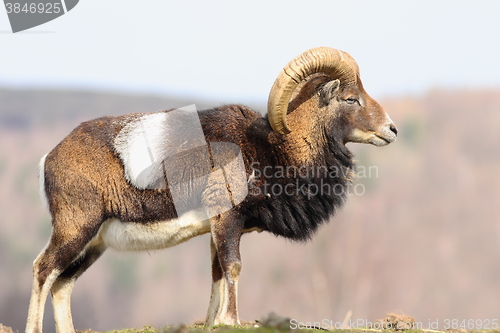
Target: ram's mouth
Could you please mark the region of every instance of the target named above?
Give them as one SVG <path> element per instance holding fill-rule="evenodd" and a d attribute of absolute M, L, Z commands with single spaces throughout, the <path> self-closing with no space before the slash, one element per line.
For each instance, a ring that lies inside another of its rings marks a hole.
<path fill-rule="evenodd" d="M 376 146 L 384 146 L 389 144 L 395 141 L 396 139 L 396 135 L 392 134 L 393 135 L 383 135 L 379 133 L 374 133 L 373 138 L 374 140 L 371 142 L 370 143 L 374 144 Z"/>
<path fill-rule="evenodd" d="M 379 147 L 387 145 L 395 141 L 396 137 L 395 133 L 390 131 L 380 132 L 370 131 L 354 130 L 348 138 L 346 142 L 353 142 L 371 144 Z"/>

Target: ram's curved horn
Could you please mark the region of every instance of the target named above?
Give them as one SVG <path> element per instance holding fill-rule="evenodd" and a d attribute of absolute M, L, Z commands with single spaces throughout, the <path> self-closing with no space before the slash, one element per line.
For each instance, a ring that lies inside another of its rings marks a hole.
<path fill-rule="evenodd" d="M 330 76 L 334 79 L 339 79 L 342 85 L 348 85 L 356 82 L 359 71 L 357 64 L 350 54 L 342 51 L 326 47 L 319 47 L 308 50 L 296 57 L 287 64 L 280 73 L 274 83 L 271 89 L 268 101 L 268 117 L 270 124 L 274 131 L 281 134 L 287 134 L 291 132 L 286 119 L 288 105 L 291 95 L 299 83 L 310 75 L 317 73 L 324 73 Z"/>

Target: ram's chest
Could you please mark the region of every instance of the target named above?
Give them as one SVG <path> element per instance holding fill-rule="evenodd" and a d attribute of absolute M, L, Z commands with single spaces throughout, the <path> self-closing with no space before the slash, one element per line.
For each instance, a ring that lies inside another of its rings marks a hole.
<path fill-rule="evenodd" d="M 117 219 L 110 219 L 104 222 L 93 241 L 99 243 L 103 242 L 106 246 L 117 250 L 124 251 L 156 250 L 174 246 L 196 236 L 210 232 L 210 221 L 206 218 L 206 214 L 201 210 L 193 210 L 184 214 L 179 218 L 151 223 L 146 224 L 133 222 L 123 222 Z"/>

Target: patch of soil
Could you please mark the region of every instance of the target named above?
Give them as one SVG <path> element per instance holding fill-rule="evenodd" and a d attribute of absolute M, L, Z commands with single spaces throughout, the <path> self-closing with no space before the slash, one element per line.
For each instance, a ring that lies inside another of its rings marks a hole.
<path fill-rule="evenodd" d="M 412 317 L 404 314 L 388 313 L 387 314 L 386 318 L 377 320 L 370 328 L 379 329 L 388 329 L 396 331 L 400 331 L 412 329 L 415 327 L 415 319 Z"/>
<path fill-rule="evenodd" d="M 263 318 L 258 322 L 255 323 L 257 326 L 268 327 L 286 331 L 290 330 L 290 321 L 291 319 L 287 317 L 283 317 L 273 312 L 272 311 L 269 315 Z"/>

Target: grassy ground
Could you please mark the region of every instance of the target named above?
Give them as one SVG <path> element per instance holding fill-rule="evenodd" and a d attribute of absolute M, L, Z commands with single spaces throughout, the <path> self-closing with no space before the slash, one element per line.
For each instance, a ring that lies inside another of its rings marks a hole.
<path fill-rule="evenodd" d="M 288 327 L 275 327 L 263 326 L 259 327 L 247 326 L 225 326 L 215 327 L 208 329 L 201 325 L 191 325 L 187 326 L 181 325 L 162 328 L 154 328 L 150 326 L 145 326 L 141 328 L 131 328 L 119 330 L 114 330 L 102 333 L 213 333 L 282 333 L 294 331 Z M 318 333 L 324 331 L 335 333 L 415 333 L 500 333 L 500 330 L 474 330 L 470 331 L 464 330 L 448 330 L 444 331 L 423 329 L 421 330 L 406 330 L 404 331 L 367 329 L 343 329 L 335 330 L 313 329 L 300 329 L 300 333 Z M 0 333 L 14 333 L 10 327 L 7 327 L 0 324 Z M 78 331 L 77 333 L 100 333 L 89 329 L 87 330 Z"/>
<path fill-rule="evenodd" d="M 240 326 L 215 326 L 211 328 L 206 328 L 201 322 L 190 325 L 178 325 L 161 328 L 156 328 L 149 326 L 145 326 L 141 328 L 130 328 L 126 329 L 109 331 L 103 333 L 289 333 L 296 330 L 291 330 L 291 323 L 289 318 L 281 317 L 272 313 L 260 321 L 249 322 L 245 322 Z M 417 330 L 409 328 L 414 327 L 415 320 L 411 316 L 388 313 L 386 318 L 377 321 L 373 327 L 389 327 L 408 328 L 399 330 L 389 329 L 380 329 L 368 328 L 352 329 L 350 328 L 329 330 L 319 327 L 308 327 L 303 329 L 299 329 L 300 333 L 317 333 L 322 331 L 326 331 L 336 333 L 500 333 L 500 329 L 490 330 L 471 330 L 459 329 L 440 331 L 442 330 L 420 329 Z M 14 333 L 10 327 L 6 327 L 0 324 L 0 333 Z M 79 333 L 100 333 L 93 330 L 89 329 L 76 332 Z"/>

